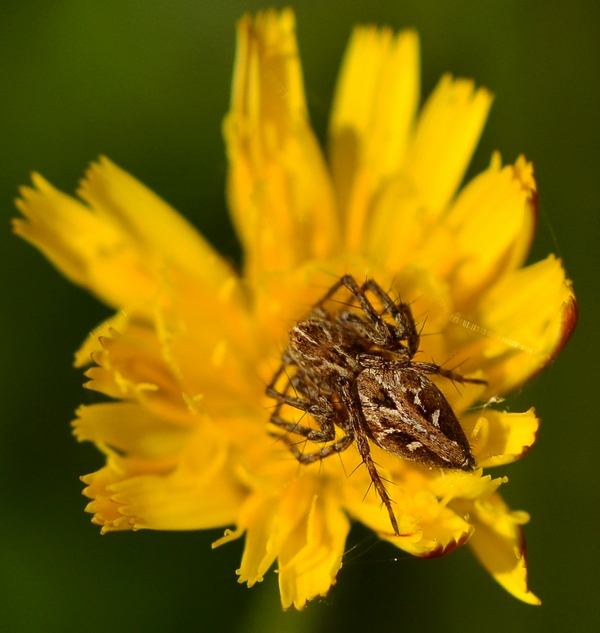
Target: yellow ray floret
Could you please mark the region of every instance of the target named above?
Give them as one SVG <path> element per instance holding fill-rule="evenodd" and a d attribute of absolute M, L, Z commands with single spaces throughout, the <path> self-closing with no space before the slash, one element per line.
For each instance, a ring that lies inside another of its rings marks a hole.
<path fill-rule="evenodd" d="M 307 259 L 322 258 L 332 254 L 339 237 L 339 225 L 331 186 L 322 155 L 309 123 L 304 98 L 301 69 L 294 32 L 295 20 L 290 9 L 280 12 L 268 11 L 253 19 L 247 15 L 238 25 L 238 44 L 233 86 L 231 109 L 224 123 L 224 130 L 230 163 L 228 195 L 232 216 L 246 252 L 246 273 L 253 279 L 267 271 L 288 269 Z"/>
<path fill-rule="evenodd" d="M 373 198 L 385 180 L 397 173 L 404 163 L 418 103 L 419 93 L 418 38 L 416 33 L 408 31 L 396 36 L 388 29 L 379 30 L 374 27 L 359 27 L 353 32 L 339 79 L 330 121 L 329 138 L 329 153 L 332 175 L 341 212 L 345 218 L 346 248 L 352 252 L 360 248 L 364 238 L 363 234 Z"/>

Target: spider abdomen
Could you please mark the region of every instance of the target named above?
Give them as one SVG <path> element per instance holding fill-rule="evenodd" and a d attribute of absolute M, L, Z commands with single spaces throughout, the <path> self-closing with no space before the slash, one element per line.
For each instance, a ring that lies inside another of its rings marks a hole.
<path fill-rule="evenodd" d="M 375 443 L 385 450 L 400 457 L 437 467 L 472 471 L 476 466 L 468 440 L 451 406 L 436 385 L 419 371 L 399 363 L 397 367 L 366 368 L 356 378 L 356 387 L 367 432 Z"/>

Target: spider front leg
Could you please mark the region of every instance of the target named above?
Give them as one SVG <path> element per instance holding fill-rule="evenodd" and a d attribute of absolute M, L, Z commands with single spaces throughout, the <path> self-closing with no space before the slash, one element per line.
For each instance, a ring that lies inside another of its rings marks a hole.
<path fill-rule="evenodd" d="M 362 334 L 377 346 L 388 347 L 394 345 L 396 339 L 390 331 L 389 327 L 375 309 L 365 293 L 365 289 L 369 287 L 370 281 L 366 282 L 360 287 L 354 278 L 348 274 L 341 278 L 340 283 L 348 289 L 359 303 L 360 307 L 365 314 L 373 329 L 363 328 Z M 376 282 L 371 282 L 379 289 L 380 289 Z"/>
<path fill-rule="evenodd" d="M 420 342 L 420 336 L 416 327 L 410 306 L 402 301 L 394 302 L 375 280 L 371 279 L 366 281 L 363 287 L 363 291 L 369 290 L 378 297 L 385 309 L 392 317 L 397 325 L 397 333 L 396 338 L 402 341 L 406 341 L 406 347 L 409 359 L 413 357 L 417 354 Z"/>
<path fill-rule="evenodd" d="M 372 368 L 384 371 L 391 371 L 407 369 L 423 374 L 430 375 L 440 375 L 456 382 L 462 383 L 469 383 L 487 385 L 487 381 L 483 379 L 469 378 L 450 370 L 445 369 L 437 364 L 424 362 L 405 360 L 388 360 L 369 354 L 358 354 L 357 359 L 361 366 L 365 368 Z"/>
<path fill-rule="evenodd" d="M 409 363 L 412 369 L 424 374 L 435 375 L 440 375 L 447 378 L 452 381 L 458 382 L 462 384 L 469 383 L 487 385 L 487 381 L 482 379 L 468 378 L 451 370 L 447 370 L 436 364 L 416 361 L 414 361 Z"/>
<path fill-rule="evenodd" d="M 325 302 L 331 299 L 340 288 L 344 287 L 351 293 L 358 303 L 366 318 L 364 319 L 352 312 L 342 311 L 338 316 L 338 322 L 342 324 L 349 324 L 363 337 L 375 345 L 383 347 L 398 347 L 397 338 L 390 330 L 389 326 L 377 312 L 365 294 L 364 288 L 369 282 L 361 287 L 352 275 L 344 275 L 330 289 L 315 306 L 314 310 L 320 310 Z"/>

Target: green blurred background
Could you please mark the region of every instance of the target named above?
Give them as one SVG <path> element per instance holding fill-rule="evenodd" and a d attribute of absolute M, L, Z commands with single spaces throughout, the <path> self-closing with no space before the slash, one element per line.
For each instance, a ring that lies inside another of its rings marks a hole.
<path fill-rule="evenodd" d="M 35 250 L 9 234 L 8 219 L 16 214 L 11 200 L 34 168 L 62 189 L 72 193 L 88 162 L 103 153 L 138 177 L 181 211 L 230 258 L 240 254 L 227 217 L 223 194 L 226 165 L 219 126 L 228 104 L 236 19 L 265 5 L 259 2 L 200 0 L 22 0 L 0 3 L 0 105 L 2 244 L 0 503 L 0 629 L 11 632 L 64 631 L 232 631 L 259 633 L 263 631 L 457 631 L 599 631 L 600 515 L 597 484 L 600 429 L 597 412 L 600 307 L 597 294 L 600 184 L 600 6 L 596 1 L 440 0 L 295 2 L 311 119 L 322 139 L 339 62 L 352 25 L 361 22 L 417 27 L 422 39 L 423 94 L 428 94 L 444 71 L 472 77 L 498 95 L 470 172 L 483 170 L 495 148 L 510 162 L 522 151 L 535 162 L 540 192 L 540 223 L 532 261 L 556 251 L 563 259 L 578 294 L 581 316 L 578 330 L 556 364 L 508 401 L 513 411 L 535 405 L 544 421 L 538 443 L 524 461 L 503 469 L 512 481 L 502 489 L 511 506 L 530 510 L 533 519 L 527 527 L 531 588 L 544 600 L 542 608 L 523 605 L 501 590 L 464 548 L 441 560 L 416 560 L 376 540 L 357 525 L 353 531 L 346 561 L 332 592 L 300 613 L 281 613 L 274 574 L 250 590 L 235 581 L 242 541 L 211 551 L 210 545 L 223 531 L 180 533 L 122 533 L 101 537 L 86 515 L 78 476 L 97 469 L 103 461 L 93 446 L 76 444 L 67 425 L 77 404 L 94 397 L 81 389 L 82 376 L 71 367 L 72 353 L 90 329 L 109 314 L 107 309 L 59 276 Z"/>

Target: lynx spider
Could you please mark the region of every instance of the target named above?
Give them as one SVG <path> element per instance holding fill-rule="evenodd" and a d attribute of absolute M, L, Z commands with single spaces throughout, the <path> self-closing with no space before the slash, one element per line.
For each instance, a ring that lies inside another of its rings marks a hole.
<path fill-rule="evenodd" d="M 412 360 L 419 350 L 420 338 L 409 304 L 394 300 L 371 278 L 360 286 L 351 275 L 345 275 L 317 302 L 306 319 L 300 321 L 291 329 L 289 345 L 282 355 L 282 363 L 266 389 L 266 394 L 277 402 L 269 422 L 289 433 L 300 435 L 310 442 L 326 444 L 315 452 L 303 453 L 290 440 L 287 447 L 301 464 L 310 464 L 346 450 L 353 442 L 387 511 L 395 534 L 401 535 L 391 500 L 371 454 L 370 442 L 399 457 L 442 468 L 472 471 L 476 465 L 466 436 L 446 398 L 428 376 L 438 375 L 460 383 L 486 384 L 484 380 L 467 378 L 436 364 Z M 323 308 L 342 289 L 349 291 L 358 304 L 359 311 L 344 309 L 332 315 Z M 284 404 L 312 416 L 319 427 L 314 428 L 284 419 L 280 411 Z M 373 295 L 384 308 L 379 314 L 366 293 Z M 336 425 L 345 434 L 336 440 Z M 276 389 L 283 376 L 286 381 L 282 389 Z"/>

